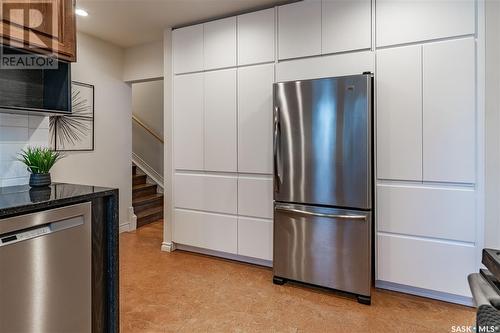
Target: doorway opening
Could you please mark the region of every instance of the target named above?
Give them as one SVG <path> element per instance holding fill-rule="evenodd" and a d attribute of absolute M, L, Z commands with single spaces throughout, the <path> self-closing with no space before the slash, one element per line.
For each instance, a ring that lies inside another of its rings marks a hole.
<path fill-rule="evenodd" d="M 163 110 L 164 96 L 163 79 L 132 83 L 132 204 L 136 218 L 136 229 L 155 223 L 160 231 L 163 227 L 164 203 L 164 143 Z"/>

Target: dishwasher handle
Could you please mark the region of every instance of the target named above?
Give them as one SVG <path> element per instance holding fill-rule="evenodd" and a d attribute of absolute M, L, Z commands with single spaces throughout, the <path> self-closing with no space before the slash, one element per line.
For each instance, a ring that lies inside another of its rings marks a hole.
<path fill-rule="evenodd" d="M 12 245 L 20 242 L 32 239 L 38 237 L 46 235 L 51 233 L 50 227 L 48 225 L 44 225 L 33 229 L 19 231 L 13 234 L 9 234 L 4 236 L 0 236 L 0 247 Z"/>
<path fill-rule="evenodd" d="M 43 211 L 34 213 L 26 214 L 8 218 L 0 219 L 0 237 L 3 235 L 15 233 L 41 226 L 51 224 L 56 228 L 59 221 L 66 221 L 79 216 L 83 217 L 84 223 L 90 222 L 91 218 L 91 201 L 77 204 Z"/>
<path fill-rule="evenodd" d="M 35 227 L 17 231 L 6 235 L 0 235 L 0 247 L 5 246 L 11 245 L 22 241 L 26 241 L 32 239 L 50 234 L 60 231 L 80 226 L 84 224 L 84 220 L 83 216 L 76 217 Z"/>

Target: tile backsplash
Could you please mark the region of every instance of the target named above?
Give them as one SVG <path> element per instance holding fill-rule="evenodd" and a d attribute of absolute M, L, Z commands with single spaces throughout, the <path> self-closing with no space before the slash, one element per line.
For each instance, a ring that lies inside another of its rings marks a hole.
<path fill-rule="evenodd" d="M 29 174 L 24 165 L 17 161 L 17 153 L 22 149 L 29 145 L 36 146 L 49 146 L 49 135 L 48 122 L 49 118 L 45 116 L 39 116 L 8 114 L 0 113 L 0 187 L 28 184 Z"/>

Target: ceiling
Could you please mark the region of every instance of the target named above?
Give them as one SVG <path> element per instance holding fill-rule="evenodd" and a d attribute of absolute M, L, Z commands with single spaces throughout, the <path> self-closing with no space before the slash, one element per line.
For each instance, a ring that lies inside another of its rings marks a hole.
<path fill-rule="evenodd" d="M 271 6 L 292 1 L 274 0 L 77 0 L 77 7 L 84 9 L 90 14 L 86 17 L 77 17 L 77 29 L 86 33 L 123 47 L 129 47 L 153 41 L 161 40 L 165 28 L 180 26 L 238 13 Z"/>

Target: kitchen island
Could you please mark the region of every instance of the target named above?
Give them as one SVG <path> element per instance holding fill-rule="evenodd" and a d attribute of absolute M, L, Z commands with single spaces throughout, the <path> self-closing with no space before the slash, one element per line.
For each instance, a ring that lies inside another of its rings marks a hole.
<path fill-rule="evenodd" d="M 30 278 L 35 269 L 16 264 L 18 259 L 23 263 L 23 258 L 11 258 L 15 252 L 16 256 L 30 255 L 35 259 L 24 260 L 24 266 L 42 266 L 46 262 L 51 262 L 41 270 L 50 270 L 53 263 L 64 257 L 64 252 L 72 253 L 74 246 L 84 246 L 88 252 L 69 259 L 67 267 L 63 265 L 56 269 L 66 274 L 74 274 L 76 281 L 86 281 L 81 283 L 82 291 L 78 294 L 79 282 L 70 281 L 77 295 L 84 296 L 88 301 L 88 315 L 77 319 L 87 321 L 81 326 L 94 332 L 119 332 L 118 277 L 119 273 L 118 250 L 118 190 L 93 186 L 57 183 L 46 188 L 32 189 L 28 186 L 17 186 L 0 188 L 0 235 L 0 260 L 5 264 L 11 264 L 0 268 L 0 279 L 4 287 L 0 288 L 0 308 L 11 310 L 11 317 L 24 316 L 24 321 L 37 322 L 38 328 L 51 327 L 59 320 L 63 321 L 67 318 L 55 319 L 47 315 L 50 304 L 39 304 L 41 299 L 48 299 L 56 305 L 64 302 L 64 293 L 60 290 L 51 291 L 55 296 L 46 296 L 47 291 L 45 287 L 57 277 L 57 273 L 46 272 L 40 276 L 50 276 L 49 281 L 39 282 L 40 278 Z M 17 279 L 25 279 L 28 289 L 32 289 L 31 294 L 23 293 L 28 308 L 20 315 L 15 309 L 16 300 L 12 301 L 12 292 L 6 287 L 7 281 L 15 286 Z M 74 217 L 68 215 L 64 221 L 60 222 L 57 217 L 60 212 L 74 210 L 87 208 L 87 213 Z M 84 228 L 85 222 L 78 222 L 78 218 L 87 223 L 88 231 L 80 234 L 87 239 L 82 242 L 77 231 Z M 67 235 L 75 240 L 65 244 L 60 239 L 64 240 L 63 230 L 73 231 Z M 30 226 L 17 233 L 13 231 L 19 221 Z M 82 266 L 87 266 L 84 271 L 89 277 L 85 280 L 76 273 Z M 55 246 L 49 242 L 59 236 L 59 244 Z M 47 216 L 52 216 L 49 222 L 38 220 Z M 30 248 L 22 250 L 30 242 L 34 242 Z M 43 236 L 46 236 L 46 243 L 40 243 Z M 0 327 L 7 322 L 5 317 Z M 79 300 L 75 299 L 73 304 L 78 304 Z M 63 222 L 70 226 L 61 226 Z M 54 257 L 47 258 L 48 254 Z"/>

